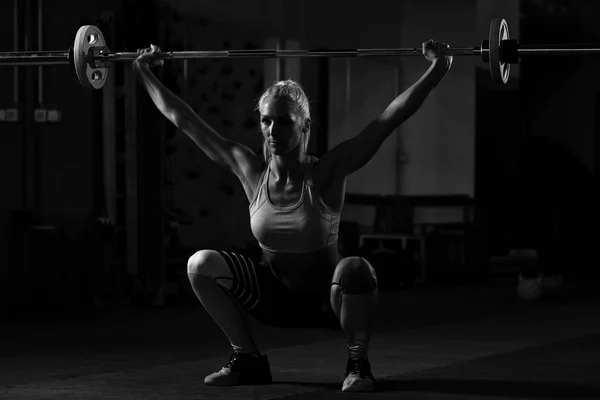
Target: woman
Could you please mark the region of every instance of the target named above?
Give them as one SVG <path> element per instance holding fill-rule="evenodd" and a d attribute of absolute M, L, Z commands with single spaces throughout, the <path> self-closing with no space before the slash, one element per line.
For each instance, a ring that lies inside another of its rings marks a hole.
<path fill-rule="evenodd" d="M 140 50 L 133 66 L 136 75 L 161 113 L 196 143 L 211 160 L 234 173 L 239 179 L 248 198 L 252 231 L 261 248 L 261 257 L 249 257 L 224 251 L 200 250 L 190 257 L 188 264 L 188 276 L 196 296 L 230 341 L 233 351 L 229 361 L 221 370 L 206 377 L 204 382 L 209 385 L 232 385 L 270 383 L 272 379 L 267 358 L 260 353 L 246 322 L 246 312 L 264 322 L 282 326 L 330 326 L 333 318 L 345 333 L 349 351 L 342 391 L 361 392 L 374 390 L 375 381 L 368 358 L 372 317 L 376 309 L 378 296 L 376 275 L 368 261 L 359 257 L 342 258 L 338 252 L 338 228 L 343 205 L 347 177 L 367 163 L 394 129 L 416 112 L 451 67 L 452 57 L 444 52 L 449 45 L 431 40 L 423 44 L 423 54 L 432 63 L 421 78 L 399 96 L 374 120 L 356 136 L 338 145 L 318 159 L 307 154 L 311 123 L 309 104 L 305 93 L 298 84 L 290 80 L 278 82 L 265 91 L 257 105 L 264 142 L 262 156 L 247 147 L 221 136 L 199 117 L 192 108 L 168 89 L 155 76 L 149 68 L 163 64 L 155 55 L 160 51 L 156 46 Z"/>

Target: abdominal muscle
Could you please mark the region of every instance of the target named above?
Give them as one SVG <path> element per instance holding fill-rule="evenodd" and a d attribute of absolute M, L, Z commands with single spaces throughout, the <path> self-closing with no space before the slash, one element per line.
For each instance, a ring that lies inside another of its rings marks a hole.
<path fill-rule="evenodd" d="M 329 287 L 333 273 L 340 259 L 337 242 L 324 248 L 308 253 L 287 253 L 273 252 L 263 249 L 263 259 L 278 279 L 289 289 L 293 291 L 303 292 L 322 291 Z"/>

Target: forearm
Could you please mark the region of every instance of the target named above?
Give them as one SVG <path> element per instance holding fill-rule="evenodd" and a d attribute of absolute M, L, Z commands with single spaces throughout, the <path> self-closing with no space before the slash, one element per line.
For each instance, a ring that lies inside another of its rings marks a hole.
<path fill-rule="evenodd" d="M 440 58 L 433 61 L 428 69 L 421 78 L 396 98 L 392 102 L 380 116 L 380 121 L 390 125 L 393 130 L 418 110 L 422 105 L 430 93 L 441 81 L 448 71 L 450 66 L 448 61 L 444 58 Z"/>
<path fill-rule="evenodd" d="M 142 62 L 133 61 L 133 67 L 134 73 L 147 92 L 159 111 L 168 119 L 180 129 L 183 123 L 193 117 L 194 113 L 187 103 L 162 84 L 150 69 L 148 65 Z"/>

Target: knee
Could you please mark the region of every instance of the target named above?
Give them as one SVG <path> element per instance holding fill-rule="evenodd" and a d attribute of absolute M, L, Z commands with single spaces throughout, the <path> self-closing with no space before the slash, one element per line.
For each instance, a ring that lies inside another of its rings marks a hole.
<path fill-rule="evenodd" d="M 332 283 L 340 286 L 344 294 L 363 294 L 370 293 L 377 289 L 377 281 L 376 274 L 370 263 L 361 257 L 348 257 L 341 260 L 335 270 Z"/>
<path fill-rule="evenodd" d="M 212 277 L 214 278 L 219 268 L 217 266 L 224 262 L 221 255 L 216 250 L 199 250 L 188 259 L 187 270 L 188 275 L 192 274 L 197 275 Z"/>

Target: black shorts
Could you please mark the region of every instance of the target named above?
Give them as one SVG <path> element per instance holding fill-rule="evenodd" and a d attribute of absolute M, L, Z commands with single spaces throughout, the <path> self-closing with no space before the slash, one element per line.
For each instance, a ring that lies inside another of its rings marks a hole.
<path fill-rule="evenodd" d="M 230 291 L 248 313 L 263 323 L 275 326 L 295 328 L 320 328 L 341 329 L 339 321 L 330 304 L 330 295 L 329 290 L 308 293 L 291 291 L 279 281 L 272 271 L 270 267 L 263 262 L 261 257 L 250 256 L 237 252 L 218 251 L 226 260 L 233 276 L 233 281 Z"/>

